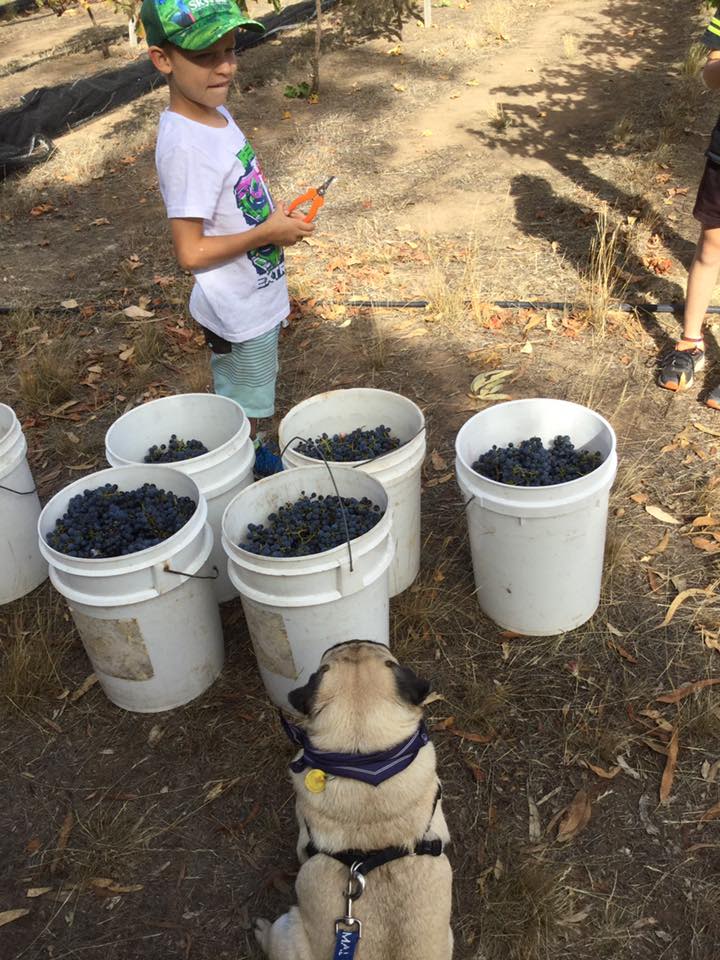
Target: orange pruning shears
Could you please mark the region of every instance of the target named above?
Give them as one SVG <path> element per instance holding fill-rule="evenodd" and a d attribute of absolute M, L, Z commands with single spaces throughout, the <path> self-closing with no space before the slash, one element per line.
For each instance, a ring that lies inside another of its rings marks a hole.
<path fill-rule="evenodd" d="M 332 176 L 316 189 L 312 188 L 302 195 L 296 198 L 289 206 L 288 211 L 291 213 L 300 206 L 308 202 L 311 203 L 310 210 L 304 218 L 305 223 L 311 223 L 314 219 L 325 201 L 325 193 L 337 177 Z"/>

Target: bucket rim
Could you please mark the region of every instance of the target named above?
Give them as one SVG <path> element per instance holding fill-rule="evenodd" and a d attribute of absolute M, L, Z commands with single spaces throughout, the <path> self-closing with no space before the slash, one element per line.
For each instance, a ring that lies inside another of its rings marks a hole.
<path fill-rule="evenodd" d="M 207 515 L 207 505 L 203 496 L 193 478 L 178 471 L 171 472 L 190 482 L 197 492 L 195 510 L 179 530 L 167 538 L 154 545 L 132 553 L 106 557 L 89 558 L 75 557 L 57 550 L 48 543 L 43 527 L 43 522 L 46 517 L 46 513 L 58 498 L 75 485 L 115 472 L 135 471 L 141 466 L 147 469 L 151 464 L 111 467 L 86 475 L 60 489 L 44 506 L 37 521 L 37 528 L 41 551 L 53 566 L 79 573 L 83 570 L 94 571 L 99 575 L 112 565 L 123 564 L 124 568 L 121 572 L 127 573 L 134 569 L 143 569 L 163 561 L 167 557 L 159 556 L 151 560 L 148 555 L 152 551 L 158 551 L 164 555 L 166 545 L 176 547 L 180 545 L 181 538 L 188 535 L 190 526 L 201 528 L 205 523 Z M 169 471 L 172 469 L 164 465 L 154 465 L 164 467 Z"/>
<path fill-rule="evenodd" d="M 344 541 L 336 546 L 317 553 L 293 557 L 272 557 L 248 551 L 232 540 L 227 531 L 226 519 L 238 500 L 250 491 L 255 492 L 263 484 L 278 483 L 283 474 L 275 474 L 258 481 L 238 493 L 225 508 L 221 523 L 222 538 L 226 554 L 236 562 L 241 561 L 249 566 L 258 561 L 263 567 L 263 572 L 267 572 L 265 567 L 279 563 L 289 568 L 291 564 L 302 565 L 315 561 L 330 561 L 328 567 L 337 567 L 336 560 L 349 562 L 347 551 L 348 541 Z M 383 512 L 378 523 L 364 533 L 350 540 L 350 546 L 369 544 L 370 540 L 379 533 L 386 537 L 392 525 L 392 511 L 387 492 L 381 482 L 374 477 L 365 473 L 358 474 L 374 483 L 385 501 Z M 322 462 L 315 461 L 312 465 L 299 467 L 287 472 L 297 475 L 302 472 L 316 471 L 321 470 L 324 476 L 328 477 L 328 472 Z M 356 471 L 350 465 L 342 464 L 336 469 L 357 475 Z"/>
<path fill-rule="evenodd" d="M 282 450 L 285 445 L 283 441 L 283 432 L 287 430 L 286 423 L 299 412 L 315 404 L 320 405 L 323 400 L 350 394 L 367 395 L 381 395 L 401 402 L 418 415 L 418 428 L 415 434 L 397 448 L 377 457 L 362 460 L 346 461 L 322 460 L 308 456 L 289 446 L 282 454 L 290 453 L 304 464 L 311 466 L 325 462 L 334 467 L 346 466 L 353 469 L 375 463 L 386 458 L 386 463 L 394 463 L 396 459 L 401 459 L 414 451 L 413 445 L 418 446 L 425 442 L 426 422 L 424 413 L 420 407 L 408 397 L 393 391 L 369 387 L 352 387 L 324 391 L 307 398 L 294 405 L 283 418 L 278 427 L 278 439 Z M 287 441 L 288 445 L 296 438 L 292 437 Z"/>
<path fill-rule="evenodd" d="M 456 458 L 462 466 L 481 482 L 489 485 L 499 491 L 544 491 L 571 490 L 573 486 L 586 482 L 589 478 L 597 475 L 608 463 L 612 463 L 617 454 L 617 439 L 614 429 L 607 419 L 591 408 L 574 402 L 555 398 L 535 397 L 502 402 L 480 411 L 466 421 L 456 435 L 455 446 Z M 461 446 L 461 439 L 479 419 L 499 409 L 517 405 L 529 405 L 540 402 L 579 409 L 595 418 L 607 431 L 610 438 L 610 449 L 600 464 L 587 474 L 568 481 L 531 487 L 506 483 L 489 478 L 477 472 L 464 456 Z"/>
<path fill-rule="evenodd" d="M 189 466 L 198 464 L 198 470 L 211 463 L 211 459 L 224 452 L 233 442 L 238 435 L 247 427 L 247 435 L 244 440 L 248 439 L 250 432 L 250 420 L 241 405 L 231 398 L 212 393 L 183 393 L 153 399 L 137 405 L 124 413 L 113 422 L 105 433 L 104 444 L 108 462 L 110 454 L 123 462 L 121 466 L 168 467 L 189 475 L 196 471 Z M 218 402 L 231 405 L 228 409 L 236 408 L 241 413 L 241 425 L 232 435 L 221 444 L 210 449 L 204 454 L 174 463 L 146 463 L 142 460 L 130 460 L 116 453 L 109 442 L 111 435 L 123 421 L 128 421 L 137 411 L 146 409 L 156 404 L 170 403 L 181 398 L 205 401 L 209 399 L 213 403 Z"/>

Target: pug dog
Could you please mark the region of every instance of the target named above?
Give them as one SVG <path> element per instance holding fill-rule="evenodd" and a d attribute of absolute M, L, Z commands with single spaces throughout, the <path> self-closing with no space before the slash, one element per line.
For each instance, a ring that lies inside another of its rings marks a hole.
<path fill-rule="evenodd" d="M 443 813 L 434 746 L 429 740 L 421 716 L 430 685 L 396 660 L 387 646 L 369 641 L 351 641 L 328 650 L 306 685 L 290 692 L 288 701 L 303 718 L 299 727 L 285 726 L 301 749 L 290 766 L 299 828 L 298 855 L 301 865 L 296 882 L 297 904 L 273 923 L 258 918 L 255 930 L 261 948 L 270 960 L 332 960 L 337 957 L 359 960 L 451 960 L 454 940 L 450 926 L 452 870 L 444 850 L 451 840 Z M 349 932 L 361 935 L 352 943 L 341 938 Z M 356 897 L 348 904 L 348 891 Z"/>

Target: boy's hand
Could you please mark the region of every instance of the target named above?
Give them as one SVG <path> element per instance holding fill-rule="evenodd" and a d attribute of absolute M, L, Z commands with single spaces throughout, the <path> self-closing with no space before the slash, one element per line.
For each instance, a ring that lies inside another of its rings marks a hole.
<path fill-rule="evenodd" d="M 314 232 L 316 226 L 312 223 L 306 223 L 301 216 L 289 215 L 287 205 L 281 204 L 262 225 L 263 232 L 267 238 L 267 243 L 283 247 L 293 245 Z"/>

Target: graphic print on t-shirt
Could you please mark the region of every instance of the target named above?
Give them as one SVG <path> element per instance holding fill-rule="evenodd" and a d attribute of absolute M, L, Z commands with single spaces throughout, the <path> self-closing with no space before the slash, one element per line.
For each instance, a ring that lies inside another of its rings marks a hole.
<path fill-rule="evenodd" d="M 234 192 L 237 205 L 242 213 L 246 223 L 250 226 L 256 226 L 266 221 L 272 211 L 270 197 L 252 147 L 248 142 L 237 154 L 237 158 L 243 168 L 243 174 L 234 185 Z M 285 275 L 284 254 L 283 249 L 272 244 L 248 251 L 247 256 L 258 275 L 258 287 L 262 289 Z"/>

